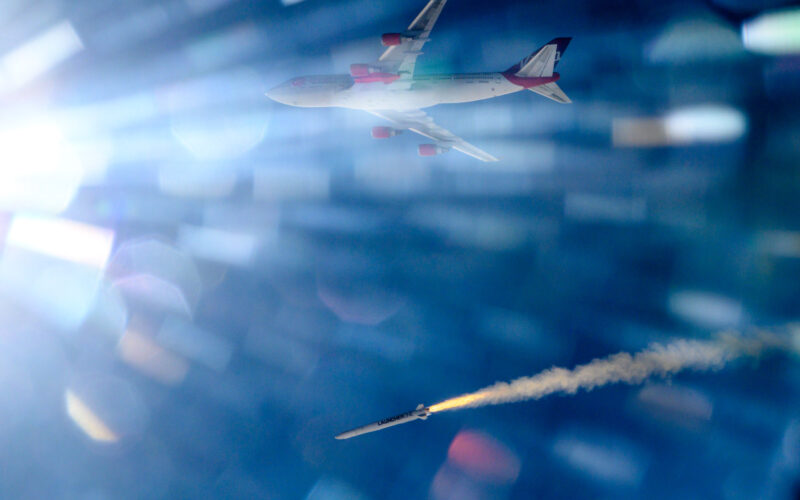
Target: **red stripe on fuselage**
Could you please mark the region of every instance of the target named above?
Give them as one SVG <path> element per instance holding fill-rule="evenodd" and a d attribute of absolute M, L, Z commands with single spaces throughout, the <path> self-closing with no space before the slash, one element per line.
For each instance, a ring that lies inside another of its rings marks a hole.
<path fill-rule="evenodd" d="M 560 77 L 559 73 L 555 73 L 550 77 L 522 77 L 510 72 L 501 73 L 509 82 L 527 89 L 534 87 L 539 86 L 558 81 Z"/>
<path fill-rule="evenodd" d="M 391 83 L 400 78 L 400 75 L 388 73 L 371 73 L 361 76 L 354 76 L 355 83 L 366 83 L 381 82 L 385 84 Z"/>

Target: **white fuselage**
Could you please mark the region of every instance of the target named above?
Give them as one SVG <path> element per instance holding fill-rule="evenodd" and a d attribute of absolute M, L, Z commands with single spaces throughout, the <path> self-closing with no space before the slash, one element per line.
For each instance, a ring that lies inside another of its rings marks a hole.
<path fill-rule="evenodd" d="M 288 105 L 304 107 L 339 107 L 363 110 L 395 110 L 400 111 L 420 109 L 444 103 L 459 103 L 483 100 L 523 90 L 522 86 L 511 83 L 502 73 L 471 73 L 469 74 L 419 75 L 410 80 L 399 80 L 388 83 L 381 81 L 363 82 L 348 75 L 309 76 L 294 78 L 270 90 L 267 94 L 271 99 Z"/>

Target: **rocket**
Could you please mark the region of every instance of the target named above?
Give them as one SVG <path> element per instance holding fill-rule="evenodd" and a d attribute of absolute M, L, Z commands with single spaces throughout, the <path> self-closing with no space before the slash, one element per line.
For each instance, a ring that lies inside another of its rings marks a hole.
<path fill-rule="evenodd" d="M 348 439 L 363 434 L 381 430 L 385 428 L 405 423 L 419 419 L 425 420 L 431 413 L 429 407 L 425 407 L 423 404 L 419 404 L 415 410 L 391 417 L 363 426 L 347 431 L 334 437 L 339 440 Z"/>

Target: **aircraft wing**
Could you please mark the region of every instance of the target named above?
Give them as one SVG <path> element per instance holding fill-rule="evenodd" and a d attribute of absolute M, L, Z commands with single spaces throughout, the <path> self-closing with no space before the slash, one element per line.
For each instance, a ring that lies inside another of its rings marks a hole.
<path fill-rule="evenodd" d="M 433 140 L 442 147 L 455 149 L 482 161 L 489 162 L 499 161 L 497 158 L 458 137 L 449 131 L 435 124 L 432 118 L 420 110 L 403 111 L 383 110 L 369 110 L 370 113 L 394 123 L 400 128 L 407 129 Z"/>
<path fill-rule="evenodd" d="M 384 71 L 391 73 L 399 73 L 408 77 L 413 76 L 416 59 L 421 53 L 422 46 L 429 41 L 429 36 L 447 0 L 430 0 L 424 8 L 407 29 L 408 34 L 413 35 L 414 38 L 399 45 L 389 47 L 381 56 L 379 60 Z"/>

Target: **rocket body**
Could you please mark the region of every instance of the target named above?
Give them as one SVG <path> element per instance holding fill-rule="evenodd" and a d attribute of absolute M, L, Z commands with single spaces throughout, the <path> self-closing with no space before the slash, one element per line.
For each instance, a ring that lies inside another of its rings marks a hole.
<path fill-rule="evenodd" d="M 419 419 L 425 420 L 431 413 L 428 407 L 420 404 L 415 410 L 378 421 L 374 423 L 359 427 L 345 432 L 334 437 L 339 440 L 348 439 L 359 435 L 376 431 L 389 427 L 405 423 Z"/>

